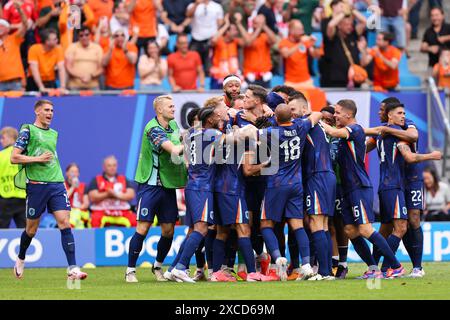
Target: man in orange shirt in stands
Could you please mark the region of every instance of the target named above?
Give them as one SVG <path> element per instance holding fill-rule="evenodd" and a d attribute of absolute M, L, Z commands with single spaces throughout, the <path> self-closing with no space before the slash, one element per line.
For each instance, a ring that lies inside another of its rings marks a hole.
<path fill-rule="evenodd" d="M 388 32 L 381 32 L 377 35 L 376 42 L 376 46 L 370 49 L 367 49 L 367 44 L 363 36 L 358 43 L 358 46 L 362 54 L 361 65 L 366 67 L 372 60 L 374 61 L 373 84 L 375 89 L 388 90 L 394 90 L 399 83 L 399 63 L 401 58 L 402 52 L 391 44 L 394 39 L 394 35 Z"/>
<path fill-rule="evenodd" d="M 99 21 L 101 17 L 107 17 L 108 21 L 108 23 L 111 18 L 113 13 L 114 4 L 114 0 L 87 0 L 88 5 L 92 10 L 94 14 L 95 20 L 95 25 L 98 25 Z"/>
<path fill-rule="evenodd" d="M 16 9 L 18 10 L 22 20 L 22 25 L 14 34 L 9 34 L 10 28 L 10 24 L 5 19 L 0 19 L 0 91 L 16 91 L 22 89 L 22 80 L 25 76 L 20 54 L 20 46 L 24 39 L 24 37 L 27 27 L 27 19 L 23 11 L 18 3 L 15 3 Z"/>
<path fill-rule="evenodd" d="M 244 71 L 244 75 L 248 83 L 260 85 L 266 88 L 270 88 L 270 81 L 273 75 L 271 71 L 272 67 L 270 49 L 272 45 L 276 43 L 278 39 L 276 35 L 266 24 L 265 17 L 262 15 L 258 15 L 253 21 L 253 33 L 248 33 L 242 25 L 242 15 L 239 13 L 235 13 L 235 21 L 240 32 L 244 39 L 244 43 L 245 47 L 244 52 L 244 63 L 243 67 Z"/>
<path fill-rule="evenodd" d="M 278 45 L 279 50 L 281 55 L 284 59 L 285 80 L 285 84 L 299 90 L 303 88 L 310 88 L 314 87 L 313 81 L 310 75 L 308 67 L 308 53 L 314 58 L 318 58 L 320 55 L 320 49 L 314 48 L 315 38 L 304 35 L 304 25 L 298 20 L 291 20 L 289 24 L 289 33 L 288 37 L 281 40 Z"/>
<path fill-rule="evenodd" d="M 130 29 L 129 34 L 133 34 L 133 27 L 138 26 L 139 28 L 139 34 L 137 44 L 139 50 L 142 48 L 146 48 L 149 41 L 156 39 L 157 33 L 157 11 L 163 12 L 161 0 L 126 0 L 126 5 L 128 13 L 130 13 L 130 23 L 129 27 Z"/>
<path fill-rule="evenodd" d="M 135 71 L 135 66 L 138 56 L 138 48 L 134 44 L 127 41 L 124 33 L 120 28 L 114 32 L 113 38 L 114 37 L 113 41 L 110 41 L 110 46 L 106 51 L 103 58 L 103 66 L 106 68 L 105 77 L 106 90 L 117 90 L 132 89 L 134 86 Z"/>
<path fill-rule="evenodd" d="M 243 40 L 237 37 L 239 34 L 236 25 L 230 23 L 229 16 L 226 14 L 224 21 L 225 21 L 224 25 L 220 28 L 218 33 L 210 40 L 214 51 L 212 61 L 212 67 L 210 68 L 211 82 L 211 89 L 222 89 L 222 84 L 225 77 L 230 74 L 240 75 L 238 55 L 239 57 L 238 47 L 243 45 Z"/>
<path fill-rule="evenodd" d="M 38 91 L 43 93 L 49 92 L 51 88 L 56 88 L 56 83 L 55 68 L 57 68 L 60 83 L 61 93 L 67 93 L 66 86 L 66 75 L 64 63 L 64 56 L 62 48 L 58 43 L 58 36 L 56 30 L 50 29 L 46 29 L 41 32 L 41 39 L 42 43 L 32 45 L 29 50 L 28 54 L 29 68 L 29 72 L 27 80 L 27 91 Z"/>
<path fill-rule="evenodd" d="M 442 49 L 440 56 L 439 62 L 434 65 L 433 70 L 433 76 L 437 81 L 438 86 L 441 88 L 446 88 L 450 89 L 450 49 Z"/>
<path fill-rule="evenodd" d="M 204 86 L 205 76 L 202 65 L 200 55 L 195 51 L 190 51 L 188 38 L 186 34 L 179 34 L 177 38 L 177 51 L 168 56 L 168 75 L 170 84 L 174 93 L 183 90 L 196 90 L 200 92 L 204 92 Z M 200 87 L 197 86 L 197 79 L 199 79 Z"/>

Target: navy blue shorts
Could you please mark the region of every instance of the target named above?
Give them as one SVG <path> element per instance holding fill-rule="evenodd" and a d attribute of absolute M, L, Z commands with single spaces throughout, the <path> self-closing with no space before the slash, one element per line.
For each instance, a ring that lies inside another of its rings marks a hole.
<path fill-rule="evenodd" d="M 342 188 L 340 184 L 337 184 L 336 187 L 335 207 L 335 216 L 339 216 L 341 219 L 343 214 L 342 212 L 343 198 L 342 192 Z"/>
<path fill-rule="evenodd" d="M 404 195 L 404 191 L 400 189 L 392 189 L 379 192 L 380 213 L 380 223 L 388 223 L 395 219 L 406 219 L 408 218 Z"/>
<path fill-rule="evenodd" d="M 39 219 L 42 214 L 47 209 L 49 213 L 53 213 L 56 211 L 65 210 L 70 211 L 71 209 L 70 203 L 68 199 L 67 192 L 64 183 L 58 183 L 36 184 L 28 183 L 26 186 L 26 192 L 27 196 L 26 201 L 26 215 L 27 219 Z"/>
<path fill-rule="evenodd" d="M 234 195 L 222 193 L 214 192 L 214 223 L 223 226 L 235 224 L 249 224 L 249 213 L 245 199 L 245 197 L 243 194 L 239 195 Z"/>
<path fill-rule="evenodd" d="M 326 215 L 330 217 L 334 215 L 334 211 L 336 196 L 336 178 L 334 173 L 326 172 L 321 172 L 315 174 L 308 178 L 305 185 L 306 205 L 306 211 L 308 215 Z"/>
<path fill-rule="evenodd" d="M 407 210 L 424 210 L 425 206 L 425 201 L 424 197 L 425 197 L 424 185 L 423 181 L 417 181 L 406 186 L 406 188 L 404 192 L 405 194 L 405 198 L 406 206 Z"/>
<path fill-rule="evenodd" d="M 265 194 L 261 211 L 261 220 L 268 219 L 277 222 L 281 222 L 283 218 L 290 219 L 290 218 L 303 219 L 303 193 L 301 183 L 297 184 L 282 186 L 275 188 L 267 188 Z"/>
<path fill-rule="evenodd" d="M 343 196 L 343 219 L 344 225 L 352 224 L 355 225 L 374 223 L 373 201 L 373 188 L 361 188 L 352 191 Z"/>
<path fill-rule="evenodd" d="M 245 184 L 245 197 L 248 209 L 250 211 L 254 213 L 254 216 L 258 216 L 259 218 L 262 203 L 264 196 L 266 188 L 265 183 L 252 181 L 250 182 L 247 181 Z"/>
<path fill-rule="evenodd" d="M 176 189 L 168 189 L 161 186 L 153 186 L 146 184 L 138 184 L 137 201 L 137 221 L 153 222 L 156 214 L 159 223 L 175 223 L 178 218 L 178 212 L 176 194 Z"/>
<path fill-rule="evenodd" d="M 214 224 L 214 217 L 213 204 L 214 200 L 213 193 L 209 191 L 191 190 L 186 189 L 185 192 L 186 212 L 185 225 L 192 226 L 196 223 L 201 221 L 206 222 L 210 224 Z"/>

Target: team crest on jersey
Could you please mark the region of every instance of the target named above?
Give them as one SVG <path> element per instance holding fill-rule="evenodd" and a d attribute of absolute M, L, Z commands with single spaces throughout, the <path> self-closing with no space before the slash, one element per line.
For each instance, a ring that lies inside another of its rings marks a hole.
<path fill-rule="evenodd" d="M 249 211 L 245 211 L 245 213 L 244 214 L 246 219 L 248 220 L 249 218 Z"/>
<path fill-rule="evenodd" d="M 306 51 L 306 46 L 305 48 L 304 44 L 300 44 L 299 46 L 299 50 L 301 53 L 305 53 Z"/>
<path fill-rule="evenodd" d="M 147 216 L 149 212 L 148 213 L 148 208 L 142 208 L 140 213 L 143 217 Z"/>
<path fill-rule="evenodd" d="M 28 215 L 30 216 L 34 216 L 35 214 L 35 209 L 33 208 L 29 208 L 28 211 Z"/>
<path fill-rule="evenodd" d="M 214 218 L 214 212 L 212 211 L 210 211 L 209 215 L 211 220 L 215 219 Z"/>

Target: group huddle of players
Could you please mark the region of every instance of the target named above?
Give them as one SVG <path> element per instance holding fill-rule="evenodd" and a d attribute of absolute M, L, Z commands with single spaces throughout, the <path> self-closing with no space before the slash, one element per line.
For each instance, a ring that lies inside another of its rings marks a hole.
<path fill-rule="evenodd" d="M 234 99 L 240 95 L 240 79 L 229 75 L 224 82 L 225 97 L 214 97 L 207 100 L 202 108 L 192 110 L 188 115 L 189 128 L 183 139 L 184 147 L 176 150 L 184 155 L 188 168 L 188 179 L 185 191 L 187 236 L 172 264 L 166 272 L 161 271 L 161 263 L 152 269 L 159 281 L 194 282 L 204 280 L 223 282 L 246 281 L 324 280 L 344 279 L 348 273 L 347 262 L 348 240 L 352 242 L 355 250 L 369 268 L 360 279 L 402 277 L 406 271 L 395 255 L 402 239 L 414 265 L 410 277 L 421 277 L 425 274 L 421 265 L 423 241 L 420 216 L 424 201 L 421 162 L 440 159 L 442 153 L 418 154 L 416 149 L 418 133 L 413 123 L 405 118 L 405 108 L 397 98 L 387 98 L 380 105 L 381 126 L 364 130 L 356 121 L 357 106 L 353 100 L 340 100 L 333 106 L 325 107 L 319 112 L 311 112 L 307 99 L 303 94 L 287 86 L 278 86 L 269 93 L 260 86 L 250 85 L 245 93 L 242 110 L 233 109 Z M 380 182 L 379 189 L 381 229 L 374 231 L 373 188 L 365 166 L 366 154 L 376 147 L 380 158 Z M 126 282 L 137 282 L 133 263 L 127 270 Z M 188 271 L 191 257 L 196 255 L 197 271 L 191 278 Z M 285 227 L 287 222 L 290 265 L 286 256 Z M 374 244 L 372 253 L 366 240 Z M 238 259 L 237 272 L 234 268 L 237 252 Z M 384 257 L 382 265 L 378 266 L 380 257 Z M 204 275 L 207 261 L 208 276 Z"/>

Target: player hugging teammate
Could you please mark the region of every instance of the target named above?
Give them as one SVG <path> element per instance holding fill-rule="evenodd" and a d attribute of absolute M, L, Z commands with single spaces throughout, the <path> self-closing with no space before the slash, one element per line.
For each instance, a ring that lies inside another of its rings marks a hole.
<path fill-rule="evenodd" d="M 423 191 L 420 162 L 441 159 L 441 153 L 417 154 L 417 134 L 414 124 L 405 118 L 404 106 L 395 97 L 383 102 L 380 115 L 383 126 L 364 129 L 356 122 L 357 106 L 353 100 L 341 100 L 333 107 L 326 107 L 320 112 L 312 112 L 305 96 L 292 88 L 280 86 L 270 93 L 260 86 L 248 86 L 243 99 L 243 110 L 233 110 L 233 99 L 240 96 L 240 78 L 231 75 L 224 80 L 225 97 L 209 98 L 202 108 L 191 111 L 188 117 L 191 126 L 182 138 L 175 117 L 175 106 L 170 95 L 159 96 L 154 101 L 155 116 L 144 129 L 138 167 L 135 179 L 138 183 L 138 225 L 129 245 L 129 261 L 125 276 L 126 282 L 137 282 L 136 265 L 144 240 L 156 214 L 160 223 L 162 233 L 152 270 L 158 281 L 194 282 L 206 279 L 203 246 L 208 263 L 208 280 L 213 282 L 301 280 L 314 281 L 344 279 L 348 271 L 347 261 L 348 239 L 368 268 L 361 279 L 402 277 L 406 271 L 394 255 L 402 239 L 413 263 L 412 278 L 425 276 L 421 265 L 423 237 L 419 218 L 423 203 Z M 52 102 L 43 101 L 36 104 L 36 124 L 23 126 L 10 161 L 24 165 L 27 181 L 27 228 L 22 236 L 19 255 L 14 269 L 16 277 L 23 277 L 25 253 L 36 231 L 40 215 L 46 206 L 54 213 L 61 231 L 63 247 L 69 263 L 68 276 L 76 280 L 87 277 L 75 264 L 73 237 L 68 226 L 68 211 L 71 207 L 64 201 L 65 189 L 60 188 L 63 178 L 56 155 L 57 133 L 49 128 L 53 115 Z M 187 235 L 169 269 L 163 273 L 162 266 L 172 244 L 177 209 L 175 192 L 176 188 L 185 188 Z M 373 187 L 365 167 L 365 154 L 376 147 L 380 158 L 380 182 L 379 192 L 382 228 L 378 232 L 371 226 L 375 219 L 373 211 Z M 198 271 L 192 278 L 189 273 L 190 260 L 195 253 Z M 285 229 L 287 224 L 290 266 L 286 257 Z M 238 250 L 238 273 L 233 269 Z M 366 240 L 374 244 L 372 253 Z M 379 266 L 380 257 L 385 257 L 380 270 Z"/>

